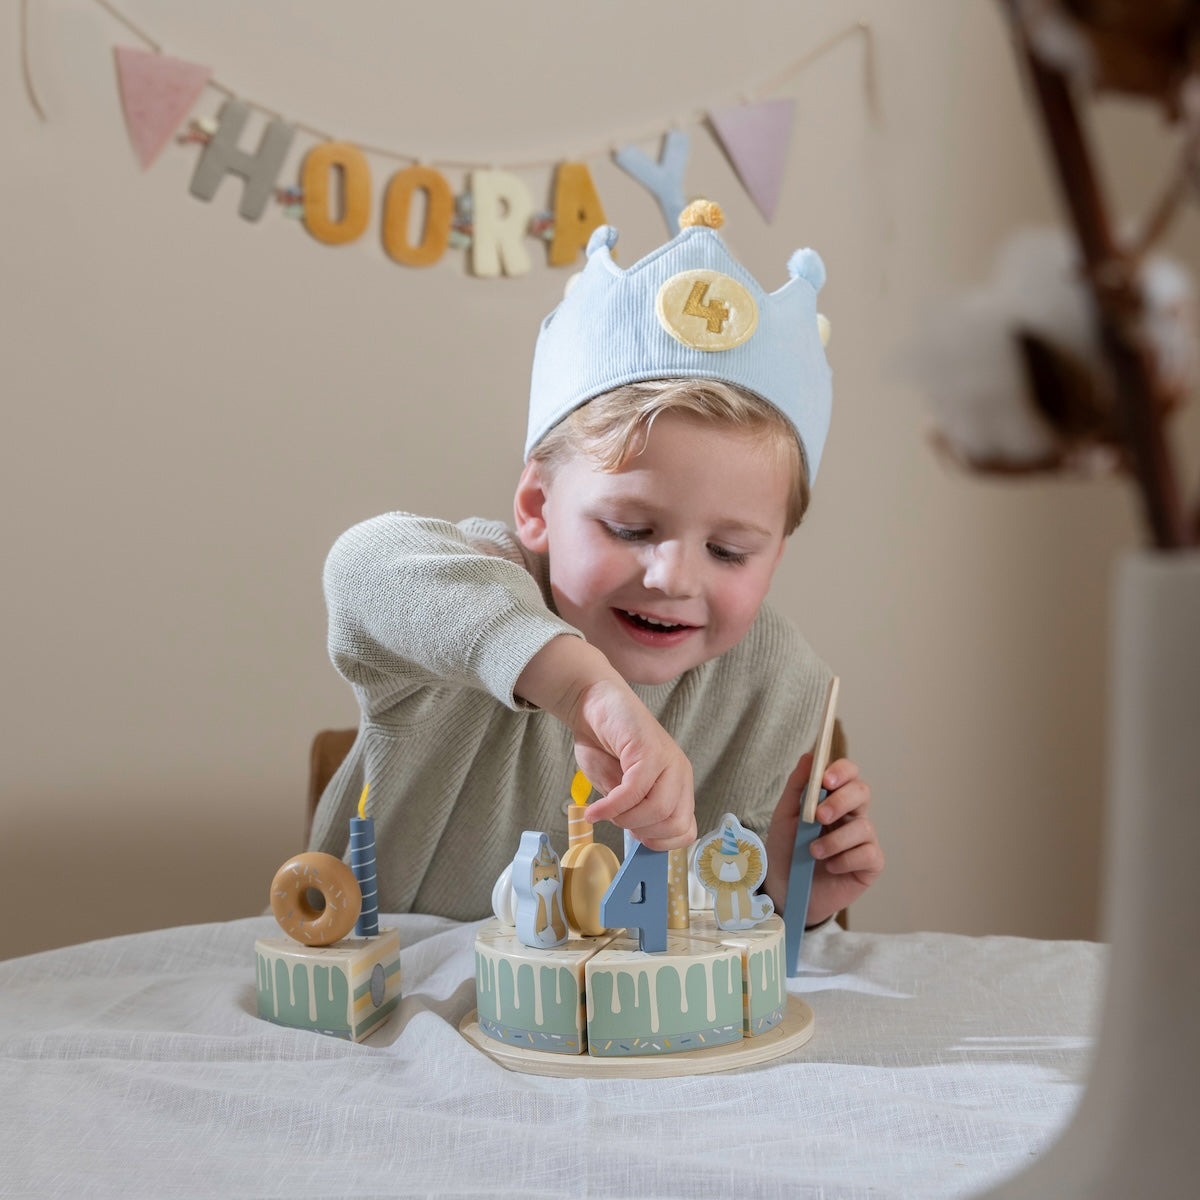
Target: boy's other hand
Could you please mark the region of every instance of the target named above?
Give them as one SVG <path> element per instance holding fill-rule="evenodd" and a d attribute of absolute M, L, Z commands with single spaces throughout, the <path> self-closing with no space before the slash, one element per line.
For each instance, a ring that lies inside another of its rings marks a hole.
<path fill-rule="evenodd" d="M 871 797 L 869 785 L 860 778 L 858 766 L 847 758 L 829 764 L 820 783 L 829 793 L 816 809 L 816 819 L 824 827 L 809 849 L 815 861 L 806 925 L 812 926 L 839 912 L 869 888 L 884 868 L 884 855 L 874 826 L 868 814 Z M 768 873 L 763 887 L 781 913 L 784 909 L 792 853 L 805 789 L 812 766 L 812 754 L 804 754 L 789 779 L 771 821 L 767 839 Z"/>

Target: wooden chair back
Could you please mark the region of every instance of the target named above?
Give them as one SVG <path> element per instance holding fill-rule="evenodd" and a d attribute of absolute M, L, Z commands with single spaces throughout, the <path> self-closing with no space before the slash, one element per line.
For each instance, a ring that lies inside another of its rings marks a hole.
<path fill-rule="evenodd" d="M 310 750 L 309 774 L 305 829 L 305 841 L 307 845 L 314 815 L 320 799 L 330 780 L 349 752 L 357 735 L 357 728 L 344 729 L 328 729 L 320 731 L 314 737 Z"/>

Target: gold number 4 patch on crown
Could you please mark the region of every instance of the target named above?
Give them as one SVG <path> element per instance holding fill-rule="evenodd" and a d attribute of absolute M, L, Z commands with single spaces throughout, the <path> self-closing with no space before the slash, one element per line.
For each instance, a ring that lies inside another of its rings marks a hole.
<path fill-rule="evenodd" d="M 683 311 L 685 315 L 697 316 L 705 319 L 709 333 L 722 333 L 725 322 L 729 319 L 729 307 L 719 300 L 705 301 L 709 287 L 707 282 L 697 280 L 693 284 Z"/>
<path fill-rule="evenodd" d="M 669 334 L 685 345 L 705 351 L 727 350 L 744 342 L 755 332 L 758 316 L 756 304 L 749 292 L 737 280 L 719 272 L 700 269 L 682 272 L 666 280 L 660 288 L 656 298 L 656 316 Z"/>

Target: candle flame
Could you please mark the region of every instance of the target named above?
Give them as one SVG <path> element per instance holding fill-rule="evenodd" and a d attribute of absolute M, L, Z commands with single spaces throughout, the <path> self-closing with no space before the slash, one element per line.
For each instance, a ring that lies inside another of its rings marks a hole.
<path fill-rule="evenodd" d="M 573 779 L 570 791 L 575 804 L 581 806 L 585 805 L 592 790 L 592 785 L 582 771 L 577 771 Z"/>
<path fill-rule="evenodd" d="M 365 808 L 370 785 L 369 781 L 364 787 L 358 805 L 358 815 L 360 819 L 365 819 Z"/>

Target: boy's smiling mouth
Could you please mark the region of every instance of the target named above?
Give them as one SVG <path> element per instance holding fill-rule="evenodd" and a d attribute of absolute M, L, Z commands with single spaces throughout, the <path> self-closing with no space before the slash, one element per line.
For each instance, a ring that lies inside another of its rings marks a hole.
<path fill-rule="evenodd" d="M 617 608 L 613 610 L 623 624 L 645 635 L 664 637 L 689 632 L 699 627 L 688 624 L 669 621 L 647 614 Z"/>

